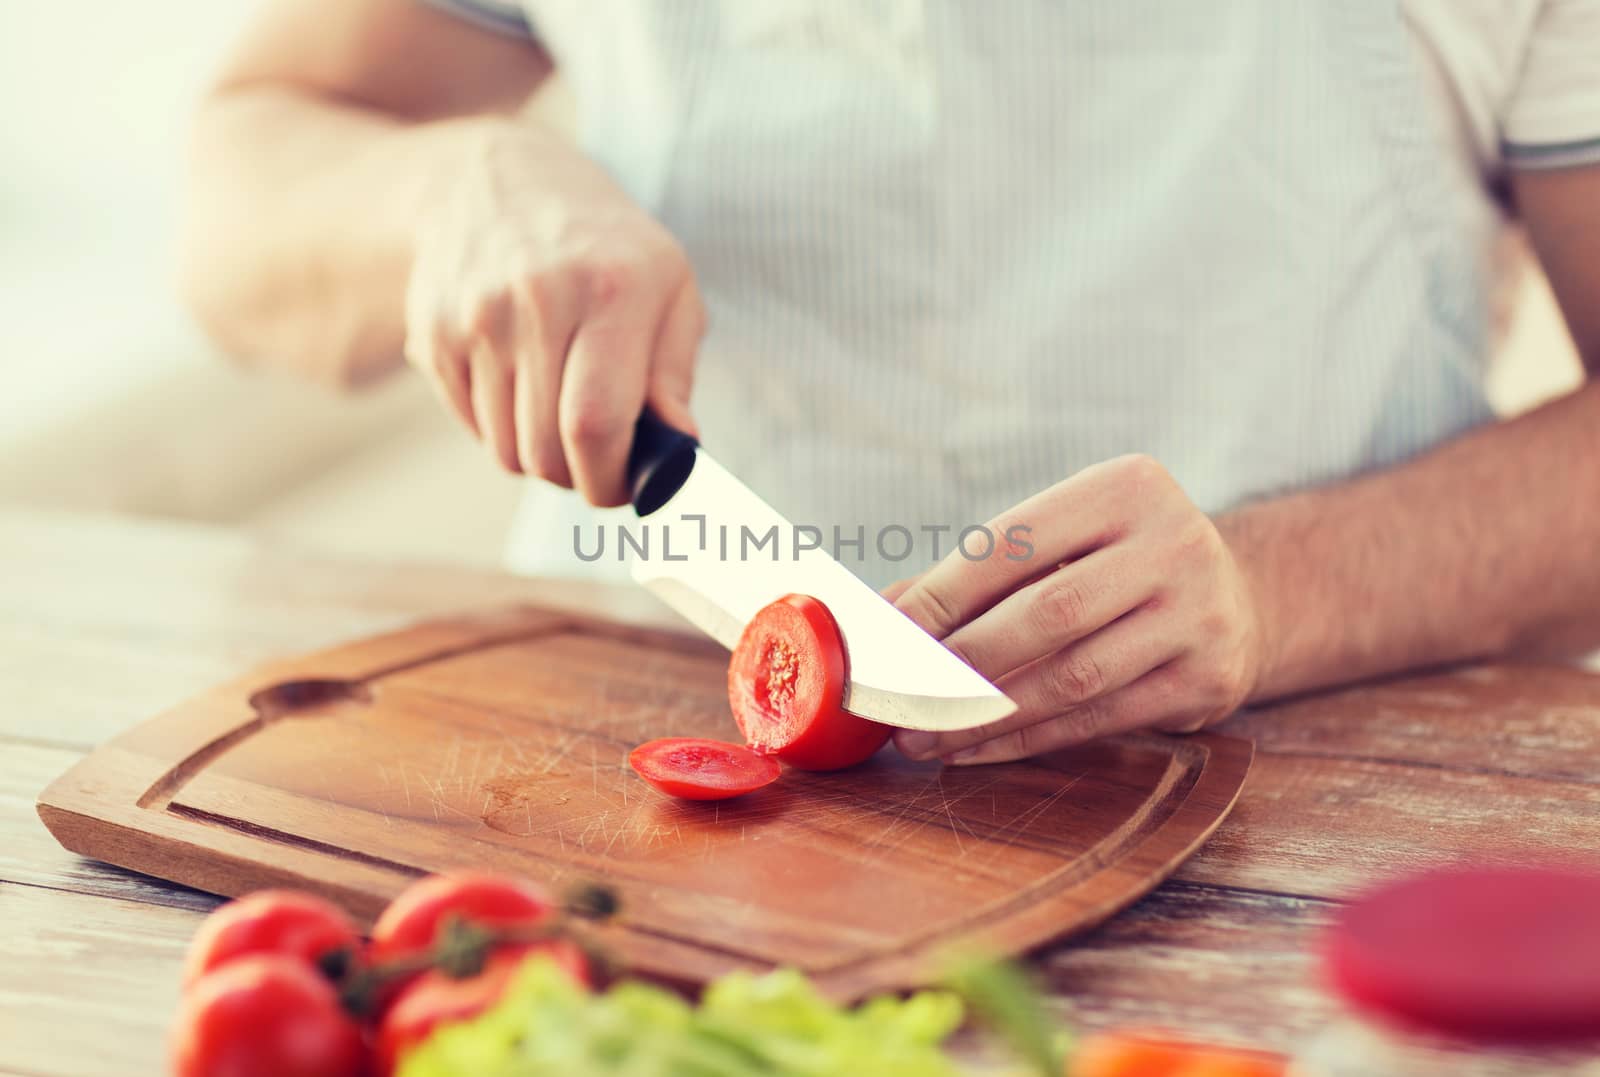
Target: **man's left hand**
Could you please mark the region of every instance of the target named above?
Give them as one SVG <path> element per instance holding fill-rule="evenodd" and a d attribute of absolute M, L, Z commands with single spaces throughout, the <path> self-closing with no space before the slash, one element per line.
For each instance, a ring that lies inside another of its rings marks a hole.
<path fill-rule="evenodd" d="M 900 730 L 895 741 L 905 755 L 963 764 L 991 763 L 1027 757 L 1140 727 L 1189 732 L 1229 715 L 1251 695 L 1263 668 L 1263 632 L 1251 585 L 1213 521 L 1197 508 L 1167 471 L 1149 456 L 1126 456 L 1093 466 L 1031 498 L 989 525 L 994 547 L 978 560 L 959 548 L 899 593 L 895 605 L 1018 703 L 1017 713 L 989 726 L 944 735 Z"/>

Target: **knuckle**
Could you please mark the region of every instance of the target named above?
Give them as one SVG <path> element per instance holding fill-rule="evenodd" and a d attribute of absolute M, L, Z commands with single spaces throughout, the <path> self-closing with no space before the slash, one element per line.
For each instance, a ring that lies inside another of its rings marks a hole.
<path fill-rule="evenodd" d="M 620 433 L 625 424 L 612 410 L 597 403 L 581 403 L 562 412 L 560 418 L 561 433 L 564 439 L 576 445 L 589 446 L 605 443 Z"/>
<path fill-rule="evenodd" d="M 1233 708 L 1242 692 L 1243 678 L 1241 671 L 1225 665 L 1218 664 L 1205 667 L 1195 678 L 1192 690 L 1192 696 L 1198 705 L 1209 712 L 1225 712 Z"/>
<path fill-rule="evenodd" d="M 584 292 L 591 305 L 598 307 L 611 306 L 626 298 L 638 285 L 641 275 L 639 268 L 627 259 L 610 255 L 596 258 L 581 265 L 579 275 Z"/>
<path fill-rule="evenodd" d="M 503 444 L 496 440 L 491 454 L 503 470 L 512 474 L 522 474 L 521 463 L 514 446 L 509 444 Z"/>
<path fill-rule="evenodd" d="M 1117 461 L 1119 477 L 1122 481 L 1135 487 L 1142 492 L 1149 492 L 1158 488 L 1169 479 L 1166 470 L 1153 456 L 1142 453 L 1137 453 L 1123 456 Z"/>
<path fill-rule="evenodd" d="M 959 613 L 952 602 L 935 587 L 924 587 L 916 592 L 920 608 L 914 616 L 915 620 L 927 627 L 937 636 L 942 637 L 952 631 L 960 622 Z"/>
<path fill-rule="evenodd" d="M 1081 706 L 1068 711 L 1058 716 L 1050 724 L 1050 746 L 1063 747 L 1091 740 L 1099 734 L 1101 723 L 1100 711 L 1092 706 Z"/>
<path fill-rule="evenodd" d="M 465 362 L 465 357 L 454 349 L 434 345 L 424 351 L 420 365 L 442 381 L 454 380 L 459 376 Z"/>
<path fill-rule="evenodd" d="M 1090 600 L 1083 586 L 1076 581 L 1057 579 L 1047 584 L 1037 606 L 1038 628 L 1044 633 L 1057 636 L 1072 632 L 1087 622 L 1090 608 Z"/>
<path fill-rule="evenodd" d="M 537 321 L 546 322 L 555 319 L 564 291 L 557 270 L 547 268 L 538 270 L 526 276 L 521 283 L 521 292 L 528 311 Z"/>
<path fill-rule="evenodd" d="M 511 308 L 510 297 L 504 292 L 496 292 L 478 298 L 470 306 L 465 328 L 468 335 L 475 337 L 492 337 L 502 333 L 508 322 Z"/>
<path fill-rule="evenodd" d="M 1068 652 L 1046 666 L 1047 691 L 1052 701 L 1059 705 L 1071 705 L 1094 698 L 1105 689 L 1105 675 L 1099 664 L 1089 655 Z"/>
<path fill-rule="evenodd" d="M 945 648 L 959 660 L 970 667 L 977 669 L 977 663 L 970 647 L 962 641 L 953 638 L 942 641 Z"/>
<path fill-rule="evenodd" d="M 1048 750 L 1054 744 L 1054 721 L 1044 721 L 1018 730 L 1011 738 L 1013 750 L 1007 753 L 1022 758 L 1033 756 Z"/>
<path fill-rule="evenodd" d="M 570 485 L 570 478 L 564 457 L 558 449 L 541 443 L 528 452 L 526 472 L 538 478 L 562 486 Z"/>
<path fill-rule="evenodd" d="M 1191 691 L 1194 702 L 1202 708 L 1209 708 L 1221 705 L 1227 698 L 1231 690 L 1231 680 L 1226 671 L 1219 668 L 1211 668 L 1205 670 L 1195 678 Z"/>
<path fill-rule="evenodd" d="M 686 253 L 678 242 L 667 235 L 658 243 L 652 246 L 647 257 L 647 263 L 651 271 L 673 286 L 682 285 L 690 277 L 690 266 Z"/>
<path fill-rule="evenodd" d="M 1233 637 L 1233 622 L 1220 610 L 1213 608 L 1202 614 L 1199 622 L 1198 629 L 1203 639 L 1208 641 L 1223 640 Z"/>
<path fill-rule="evenodd" d="M 1215 526 L 1209 518 L 1197 512 L 1179 528 L 1175 538 L 1176 549 L 1181 560 L 1187 564 L 1209 563 L 1221 552 L 1222 540 Z"/>
<path fill-rule="evenodd" d="M 1016 514 L 1010 513 L 996 518 L 989 528 L 996 537 L 992 559 L 1000 566 L 1010 563 L 1025 563 L 1033 560 L 1037 551 L 1032 541 L 1033 527 L 1027 520 Z"/>

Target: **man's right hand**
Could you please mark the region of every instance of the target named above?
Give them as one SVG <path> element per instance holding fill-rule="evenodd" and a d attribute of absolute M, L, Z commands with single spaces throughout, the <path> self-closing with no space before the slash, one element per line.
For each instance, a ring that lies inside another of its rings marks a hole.
<path fill-rule="evenodd" d="M 406 302 L 406 357 L 433 380 L 450 408 L 473 430 L 505 468 L 576 489 L 595 505 L 621 505 L 628 500 L 625 466 L 635 421 L 647 403 L 670 425 L 697 434 L 689 409 L 693 367 L 707 315 L 685 253 L 671 235 L 633 202 L 606 173 L 559 136 L 514 117 L 490 130 L 420 223 Z"/>

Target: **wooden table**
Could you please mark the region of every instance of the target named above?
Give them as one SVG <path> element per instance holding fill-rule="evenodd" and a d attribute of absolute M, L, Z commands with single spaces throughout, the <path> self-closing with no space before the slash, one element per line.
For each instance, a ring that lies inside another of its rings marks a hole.
<path fill-rule="evenodd" d="M 644 595 L 433 567 L 379 565 L 292 550 L 257 537 L 192 526 L 22 511 L 0 512 L 0 980 L 0 1072 L 68 1077 L 157 1074 L 184 944 L 214 898 L 67 855 L 38 823 L 33 802 L 43 786 L 98 741 L 266 658 L 293 654 L 449 611 L 529 599 L 664 623 L 669 617 Z M 1494 665 L 1419 677 L 1236 717 L 1225 729 L 1257 737 L 1258 762 L 1232 817 L 1175 879 L 1097 931 L 1038 957 L 1064 1018 L 1079 1027 L 1155 1023 L 1222 1040 L 1290 1049 L 1326 1022 L 1332 1003 L 1316 986 L 1311 950 L 1337 899 L 1376 878 L 1467 857 L 1495 860 L 1600 853 L 1600 678 L 1568 668 Z"/>

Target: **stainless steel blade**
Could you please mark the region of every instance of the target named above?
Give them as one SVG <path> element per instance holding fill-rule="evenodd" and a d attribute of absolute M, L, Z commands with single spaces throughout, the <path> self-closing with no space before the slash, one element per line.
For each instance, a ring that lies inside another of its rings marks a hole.
<path fill-rule="evenodd" d="M 635 526 L 644 528 L 645 555 L 632 557 L 631 575 L 699 628 L 731 649 L 745 626 L 759 609 L 787 593 L 809 594 L 826 604 L 840 625 L 848 653 L 851 679 L 846 696 L 847 709 L 880 722 L 903 728 L 945 732 L 982 726 L 1015 712 L 1015 704 L 821 548 L 807 548 L 791 523 L 703 451 L 698 449 L 694 466 L 685 484 L 662 509 Z"/>

